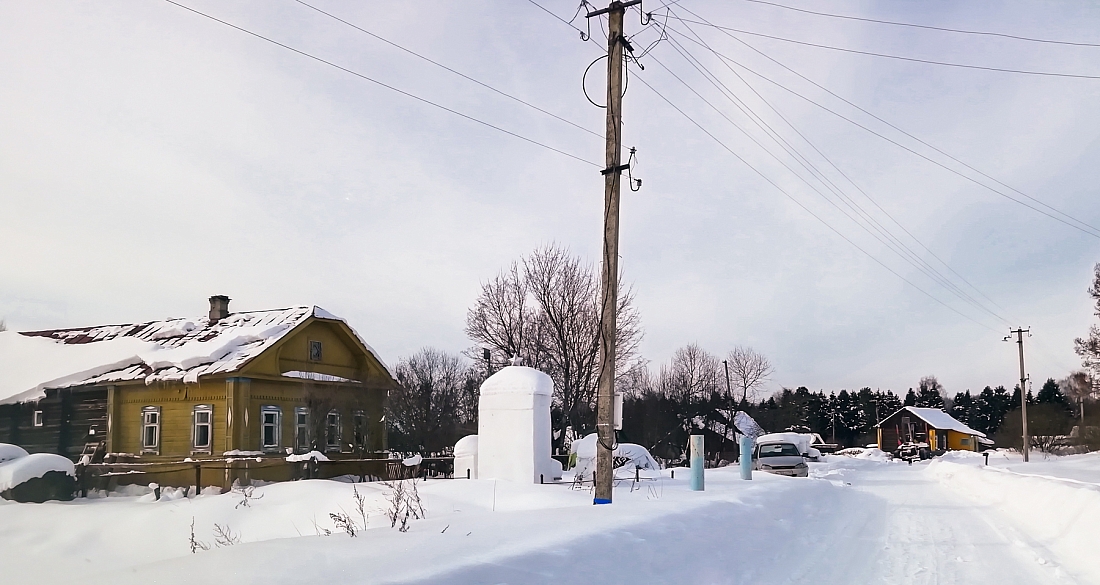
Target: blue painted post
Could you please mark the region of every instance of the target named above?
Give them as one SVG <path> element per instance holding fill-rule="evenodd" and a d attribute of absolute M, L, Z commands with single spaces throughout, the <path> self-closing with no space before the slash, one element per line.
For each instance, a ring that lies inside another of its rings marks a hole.
<path fill-rule="evenodd" d="M 690 435 L 690 462 L 691 478 L 690 487 L 692 491 L 704 491 L 704 435 Z"/>
<path fill-rule="evenodd" d="M 750 437 L 746 436 L 742 436 L 740 440 L 740 454 L 739 463 L 741 480 L 752 480 L 752 453 L 754 440 Z"/>

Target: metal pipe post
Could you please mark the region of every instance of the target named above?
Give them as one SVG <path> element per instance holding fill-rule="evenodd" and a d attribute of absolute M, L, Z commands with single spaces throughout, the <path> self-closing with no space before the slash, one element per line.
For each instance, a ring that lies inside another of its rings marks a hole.
<path fill-rule="evenodd" d="M 704 435 L 690 435 L 690 461 L 691 479 L 690 486 L 692 491 L 704 491 Z"/>
<path fill-rule="evenodd" d="M 753 439 L 750 437 L 742 435 L 739 446 L 740 450 L 739 463 L 741 480 L 752 480 L 752 461 Z"/>

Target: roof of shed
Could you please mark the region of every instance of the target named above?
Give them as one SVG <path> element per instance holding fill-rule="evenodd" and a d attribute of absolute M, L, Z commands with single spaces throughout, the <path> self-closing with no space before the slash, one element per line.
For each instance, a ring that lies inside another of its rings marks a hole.
<path fill-rule="evenodd" d="M 153 321 L 144 323 L 24 332 L 0 332 L 0 404 L 36 399 L 42 396 L 45 389 L 143 380 L 147 384 L 159 381 L 196 382 L 199 376 L 234 372 L 280 340 L 288 333 L 312 317 L 347 322 L 315 306 L 301 306 L 283 309 L 232 313 L 219 321 L 211 322 L 207 317 Z M 393 377 L 392 372 L 375 351 L 352 328 L 352 333 Z"/>
<path fill-rule="evenodd" d="M 907 411 L 924 421 L 933 428 L 938 429 L 953 430 L 961 433 L 973 435 L 980 437 L 985 437 L 985 434 L 971 428 L 965 424 L 959 421 L 941 409 L 925 407 L 906 406 L 882 420 L 876 426 L 881 426 L 882 422 L 896 416 L 899 412 Z"/>

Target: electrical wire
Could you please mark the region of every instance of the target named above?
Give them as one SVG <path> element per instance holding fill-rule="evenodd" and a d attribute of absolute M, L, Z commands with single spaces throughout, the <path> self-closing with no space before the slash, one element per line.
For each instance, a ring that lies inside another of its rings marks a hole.
<path fill-rule="evenodd" d="M 754 112 L 742 110 L 749 117 L 804 168 L 820 181 L 861 219 L 854 217 L 846 211 L 742 128 L 655 57 L 650 58 L 657 63 L 735 127 L 754 143 L 846 217 L 909 264 L 960 299 L 1004 322 L 1008 321 L 973 298 L 952 283 L 936 269 L 922 259 L 849 198 L 803 156 L 761 119 Z M 744 104 L 735 103 L 740 109 Z M 864 224 L 860 219 L 868 222 L 870 226 Z"/>
<path fill-rule="evenodd" d="M 639 74 L 638 79 L 641 83 L 687 119 L 724 149 L 788 198 L 838 236 L 843 239 L 873 261 L 926 296 L 955 313 L 982 327 L 1000 335 L 1001 331 L 981 322 L 949 305 L 906 278 L 853 241 L 803 204 L 766 175 L 748 162 L 701 124 L 694 119 L 657 90 Z"/>
<path fill-rule="evenodd" d="M 705 21 L 699 21 L 687 19 L 678 19 L 686 23 L 696 24 L 713 27 L 720 30 L 761 37 L 800 45 L 842 52 L 932 65 L 997 72 L 1037 76 L 1083 79 L 1100 79 L 1100 75 L 1077 74 L 1045 71 L 1025 70 L 966 64 L 910 57 L 839 47 L 799 40 L 713 24 Z"/>
<path fill-rule="evenodd" d="M 300 4 L 357 30 L 398 49 L 494 92 L 583 131 L 602 139 L 602 135 L 572 121 L 548 111 L 520 98 L 503 91 L 414 51 L 382 37 L 353 23 L 301 0 L 294 0 Z"/>
<path fill-rule="evenodd" d="M 355 71 L 270 38 L 233 24 L 174 1 L 175 0 L 165 0 L 166 2 L 227 26 L 301 55 L 345 72 L 392 91 L 479 124 L 543 148 L 595 167 L 602 169 L 601 165 L 527 137 L 458 111 L 377 80 Z"/>
<path fill-rule="evenodd" d="M 994 178 L 902 129 L 839 95 L 779 61 L 771 57 L 735 35 L 723 31 L 723 33 L 788 71 L 854 108 L 989 180 L 1061 216 L 1057 216 L 1037 208 L 910 148 L 848 117 L 801 94 L 729 57 L 711 49 L 716 56 L 806 101 L 827 112 L 954 174 L 1009 200 L 1094 237 L 1100 238 L 1100 228 L 1084 222 Z M 689 37 L 684 37 L 689 41 L 702 45 Z"/>
<path fill-rule="evenodd" d="M 639 81 L 694 125 L 706 134 L 720 146 L 748 167 L 785 196 L 825 226 L 865 255 L 891 273 L 923 294 L 946 308 L 968 320 L 982 327 L 999 334 L 999 330 L 995 329 L 952 307 L 903 276 L 874 256 L 838 230 L 795 198 L 789 193 L 734 151 L 727 145 L 657 90 L 642 77 L 638 75 Z M 579 32 L 583 32 L 569 22 L 532 0 L 527 0 L 557 20 Z"/>
<path fill-rule="evenodd" d="M 973 35 L 989 36 L 1040 43 L 1087 47 L 1100 47 L 1100 43 L 1077 42 L 1045 39 L 1002 33 L 941 27 L 904 22 L 884 20 L 822 12 L 799 8 L 763 0 L 743 0 L 752 3 L 767 5 L 797 12 L 838 19 L 842 19 L 905 27 Z"/>
<path fill-rule="evenodd" d="M 792 145 L 788 142 L 747 104 L 741 100 L 711 71 L 674 39 L 669 39 L 673 47 L 678 52 L 730 101 L 744 113 L 802 166 L 821 182 L 858 216 L 869 223 L 871 229 L 861 224 L 838 207 L 840 211 L 910 264 L 931 278 L 954 295 L 983 311 L 1006 323 L 1011 323 L 1007 319 L 989 308 L 963 290 L 913 250 L 845 193 Z M 924 249 L 929 249 L 879 205 L 794 125 L 772 104 L 727 64 L 722 63 L 789 127 L 837 172 Z M 732 124 L 737 125 L 705 99 L 698 96 Z M 800 177 L 805 182 L 820 195 L 835 206 L 824 194 Z M 709 48 L 698 34 L 691 31 L 705 47 Z M 673 76 L 686 85 L 682 79 L 670 71 Z M 889 241 L 884 241 L 875 232 Z M 690 90 L 699 95 L 689 86 Z"/>

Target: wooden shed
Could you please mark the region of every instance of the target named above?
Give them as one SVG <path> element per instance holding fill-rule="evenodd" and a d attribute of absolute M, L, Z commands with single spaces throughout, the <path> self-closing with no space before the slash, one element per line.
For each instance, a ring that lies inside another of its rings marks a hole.
<path fill-rule="evenodd" d="M 895 451 L 902 443 L 926 443 L 931 451 L 961 450 L 978 451 L 981 445 L 990 443 L 984 434 L 969 427 L 940 409 L 923 407 L 906 406 L 890 415 L 876 425 L 880 449 L 887 451 Z"/>

